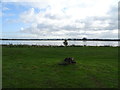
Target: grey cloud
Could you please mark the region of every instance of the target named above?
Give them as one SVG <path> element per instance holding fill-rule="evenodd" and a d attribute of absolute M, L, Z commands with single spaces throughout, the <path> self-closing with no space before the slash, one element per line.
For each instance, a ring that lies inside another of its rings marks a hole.
<path fill-rule="evenodd" d="M 57 26 L 49 24 L 41 23 L 42 24 L 38 24 L 37 27 L 38 29 L 43 30 L 44 29 L 45 30 L 56 31 L 60 29 L 57 27 Z"/>
<path fill-rule="evenodd" d="M 115 34 L 111 32 L 104 32 L 106 33 L 99 34 L 98 37 L 101 38 L 118 38 L 118 34 L 117 33 Z"/>
<path fill-rule="evenodd" d="M 75 32 L 71 32 L 67 33 L 67 35 L 72 36 L 76 36 L 89 35 L 93 35 L 90 33 L 81 32 L 73 31 Z"/>
<path fill-rule="evenodd" d="M 56 15 L 46 14 L 45 17 L 51 19 L 55 20 L 53 19 L 59 19 Z"/>
<path fill-rule="evenodd" d="M 67 25 L 62 27 L 61 28 L 61 29 L 66 30 L 77 30 L 81 29 L 76 27 L 76 26 Z"/>
<path fill-rule="evenodd" d="M 118 13 L 117 15 L 118 9 L 118 8 L 114 6 L 115 7 L 111 7 L 107 14 L 110 16 L 96 17 L 98 16 L 94 17 L 88 17 L 83 20 L 79 21 L 81 20 L 75 22 L 84 22 L 85 23 L 85 27 L 84 30 L 94 30 L 92 31 L 96 30 L 94 31 L 99 30 L 113 30 L 118 29 L 118 15 L 117 17 Z M 105 21 L 108 21 L 109 26 L 105 27 L 104 26 L 99 28 L 95 28 L 91 26 L 92 23 L 96 21 L 100 21 L 104 24 Z"/>
<path fill-rule="evenodd" d="M 62 13 L 61 15 L 55 14 L 51 15 L 53 14 L 48 13 L 44 15 L 44 17 L 50 19 L 55 20 L 59 20 L 68 18 L 69 20 L 70 16 L 66 16 L 66 15 Z"/>
<path fill-rule="evenodd" d="M 43 23 L 39 24 L 37 26 L 38 29 L 49 29 L 47 28 L 51 29 L 54 27 L 52 25 L 48 25 Z"/>

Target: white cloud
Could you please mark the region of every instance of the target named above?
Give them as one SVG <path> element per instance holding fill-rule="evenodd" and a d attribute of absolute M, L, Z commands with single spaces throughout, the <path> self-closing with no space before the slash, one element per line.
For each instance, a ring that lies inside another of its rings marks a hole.
<path fill-rule="evenodd" d="M 2 8 L 3 11 L 7 10 L 11 10 L 9 8 L 5 7 Z"/>
<path fill-rule="evenodd" d="M 76 37 L 80 38 L 84 36 L 86 36 L 90 38 L 96 37 L 97 38 L 104 38 L 111 37 L 115 38 L 115 35 L 117 35 L 117 31 L 115 31 L 117 28 L 117 18 L 116 11 L 114 13 L 112 9 L 113 8 L 117 6 L 118 0 L 75 0 L 32 0 L 3 0 L 3 2 L 19 2 L 19 5 L 22 5 L 27 7 L 29 6 L 32 8 L 27 11 L 23 12 L 20 16 L 20 20 L 25 23 L 29 23 L 31 25 L 28 27 L 22 27 L 20 32 L 32 34 L 37 36 L 38 37 L 44 36 L 48 36 L 48 38 L 55 37 Z M 36 8 L 40 10 L 43 9 L 45 10 L 42 12 L 35 12 Z M 117 8 L 115 8 L 115 9 L 116 10 Z"/>

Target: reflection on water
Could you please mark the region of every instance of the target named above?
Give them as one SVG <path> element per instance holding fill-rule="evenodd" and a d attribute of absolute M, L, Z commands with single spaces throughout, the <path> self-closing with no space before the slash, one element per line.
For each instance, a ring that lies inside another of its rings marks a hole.
<path fill-rule="evenodd" d="M 14 41 L 8 40 L 10 41 L 0 41 L 0 44 L 11 44 L 15 45 L 20 44 L 25 45 L 23 44 L 32 45 L 49 45 L 58 46 L 63 45 L 63 41 Z M 82 45 L 87 46 L 118 46 L 118 41 L 68 41 L 68 45 L 81 45 L 84 46 Z"/>

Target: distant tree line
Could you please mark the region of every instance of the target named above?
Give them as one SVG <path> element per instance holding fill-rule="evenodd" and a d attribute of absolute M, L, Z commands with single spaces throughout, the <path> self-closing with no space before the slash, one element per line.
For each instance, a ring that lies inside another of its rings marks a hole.
<path fill-rule="evenodd" d="M 76 41 L 85 41 L 83 40 L 90 41 L 120 41 L 120 39 L 89 39 L 85 38 L 79 39 L 74 38 L 72 39 L 73 38 L 70 38 L 66 39 L 0 39 L 1 40 L 19 40 L 23 41 L 21 40 L 30 41 L 35 41 L 33 40 L 42 41 L 51 41 L 49 40 L 54 41 L 63 40 Z"/>

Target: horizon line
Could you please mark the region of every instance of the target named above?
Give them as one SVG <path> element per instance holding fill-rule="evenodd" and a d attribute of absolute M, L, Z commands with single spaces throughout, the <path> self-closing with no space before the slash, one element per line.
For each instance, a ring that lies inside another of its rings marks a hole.
<path fill-rule="evenodd" d="M 57 39 L 59 38 L 55 39 L 13 39 L 5 38 L 7 39 L 4 38 L 0 39 L 1 40 L 27 40 L 25 41 L 30 40 L 63 40 L 76 41 L 120 41 L 120 39 L 89 39 L 85 38 L 79 39 L 74 38 L 62 39 Z"/>

